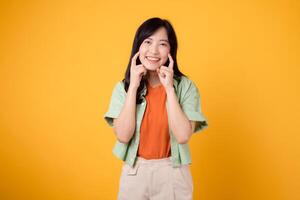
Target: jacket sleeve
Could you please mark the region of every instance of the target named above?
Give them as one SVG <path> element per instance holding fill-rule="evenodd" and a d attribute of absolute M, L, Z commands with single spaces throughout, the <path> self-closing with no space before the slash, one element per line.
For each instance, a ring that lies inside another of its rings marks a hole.
<path fill-rule="evenodd" d="M 181 106 L 184 113 L 185 113 L 189 120 L 197 122 L 196 123 L 195 128 L 193 133 L 206 129 L 208 126 L 207 120 L 201 110 L 201 102 L 199 90 L 192 80 L 185 84 L 187 84 L 186 90 L 184 91 L 181 103 Z"/>
<path fill-rule="evenodd" d="M 113 127 L 113 118 L 117 118 L 118 117 L 125 102 L 126 96 L 126 92 L 123 86 L 123 85 L 122 81 L 119 81 L 114 87 L 111 97 L 108 109 L 104 116 L 105 121 L 107 122 L 109 126 Z"/>

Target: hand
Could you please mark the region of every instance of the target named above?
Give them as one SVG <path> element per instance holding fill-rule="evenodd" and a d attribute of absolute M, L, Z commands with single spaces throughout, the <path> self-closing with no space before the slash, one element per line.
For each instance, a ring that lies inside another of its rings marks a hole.
<path fill-rule="evenodd" d="M 168 67 L 164 66 L 162 66 L 156 70 L 158 74 L 160 81 L 163 85 L 166 91 L 173 88 L 173 66 L 174 62 L 172 58 L 170 53 L 168 54 L 169 60 L 169 65 Z"/>
<path fill-rule="evenodd" d="M 146 68 L 141 64 L 137 65 L 136 64 L 136 60 L 139 54 L 139 52 L 137 52 L 133 57 L 131 61 L 130 76 L 130 87 L 133 87 L 137 89 L 139 87 L 142 76 L 145 76 L 147 72 Z"/>

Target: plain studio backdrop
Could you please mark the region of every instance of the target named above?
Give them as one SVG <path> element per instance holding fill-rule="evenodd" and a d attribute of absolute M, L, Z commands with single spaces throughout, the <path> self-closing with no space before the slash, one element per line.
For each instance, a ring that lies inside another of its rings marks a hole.
<path fill-rule="evenodd" d="M 105 123 L 103 116 L 108 107 L 113 87 L 117 81 L 122 79 L 128 63 L 135 31 L 142 22 L 151 17 L 159 17 L 169 19 L 173 25 L 177 34 L 179 43 L 178 62 L 180 69 L 196 83 L 200 91 L 202 110 L 208 120 L 209 128 L 191 138 L 190 145 L 192 156 L 191 170 L 194 181 L 194 200 L 300 200 L 300 120 L 300 80 L 300 39 L 300 1 L 276 0 L 251 0 L 229 1 L 224 0 L 204 1 L 156 1 L 97 1 L 93 0 L 71 1 L 36 1 L 1 1 L 0 6 L 0 172 L 0 200 L 83 200 L 116 199 L 122 162 L 111 153 L 116 140 L 113 130 Z"/>

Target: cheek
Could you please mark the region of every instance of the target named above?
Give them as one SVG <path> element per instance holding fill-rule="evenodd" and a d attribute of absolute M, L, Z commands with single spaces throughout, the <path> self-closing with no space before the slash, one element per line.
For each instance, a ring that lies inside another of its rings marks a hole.
<path fill-rule="evenodd" d="M 170 51 L 169 48 L 162 48 L 160 51 L 160 55 L 163 57 L 167 57 L 168 59 L 168 55 Z"/>
<path fill-rule="evenodd" d="M 146 51 L 145 47 L 141 46 L 140 45 L 139 52 L 141 57 L 144 57 L 146 52 Z"/>
<path fill-rule="evenodd" d="M 147 47 L 143 44 L 142 43 L 140 47 L 139 48 L 140 53 L 141 52 L 145 52 L 147 49 Z"/>
<path fill-rule="evenodd" d="M 168 55 L 169 51 L 164 51 L 160 53 L 162 54 L 161 55 L 162 61 L 164 61 L 164 62 L 168 60 Z"/>

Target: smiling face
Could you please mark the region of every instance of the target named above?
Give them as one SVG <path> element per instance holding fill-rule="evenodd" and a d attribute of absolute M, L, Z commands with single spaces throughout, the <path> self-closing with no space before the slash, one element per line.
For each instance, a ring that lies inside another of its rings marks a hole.
<path fill-rule="evenodd" d="M 154 71 L 158 68 L 166 63 L 168 59 L 168 54 L 170 51 L 170 45 L 169 43 L 166 28 L 162 27 L 157 30 L 149 37 L 144 40 L 140 46 L 139 50 L 140 54 L 139 53 L 139 58 L 141 62 L 147 70 Z"/>

